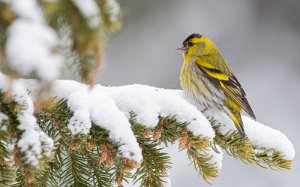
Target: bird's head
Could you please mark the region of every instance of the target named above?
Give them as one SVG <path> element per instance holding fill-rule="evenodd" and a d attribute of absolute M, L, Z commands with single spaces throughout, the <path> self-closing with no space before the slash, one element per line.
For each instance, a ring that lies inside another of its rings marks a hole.
<path fill-rule="evenodd" d="M 197 33 L 193 33 L 195 34 L 192 34 L 185 39 L 180 47 L 176 49 L 178 51 L 184 54 L 185 56 L 188 55 L 192 57 L 202 56 L 204 55 L 208 55 L 212 53 L 217 50 L 216 46 L 214 44 L 208 37 L 201 35 Z"/>

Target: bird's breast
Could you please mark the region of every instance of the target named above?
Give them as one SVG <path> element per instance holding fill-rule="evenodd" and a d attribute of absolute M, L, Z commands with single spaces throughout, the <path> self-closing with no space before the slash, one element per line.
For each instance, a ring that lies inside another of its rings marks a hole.
<path fill-rule="evenodd" d="M 181 70 L 180 81 L 182 89 L 189 95 L 193 97 L 198 103 L 206 107 L 217 106 L 222 104 L 223 102 L 223 93 L 221 93 L 219 89 L 218 89 L 210 82 L 196 65 L 194 62 L 184 62 L 184 63 Z"/>

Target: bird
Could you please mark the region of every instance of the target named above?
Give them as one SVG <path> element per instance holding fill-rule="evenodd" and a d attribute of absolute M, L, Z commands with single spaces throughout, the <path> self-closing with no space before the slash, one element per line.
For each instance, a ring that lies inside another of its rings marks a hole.
<path fill-rule="evenodd" d="M 233 73 L 228 63 L 222 56 L 219 50 L 213 42 L 207 37 L 197 33 L 193 33 L 185 39 L 180 47 L 175 49 L 183 54 L 183 63 L 180 74 L 180 84 L 185 93 L 192 96 L 194 100 L 205 108 L 204 110 L 211 109 L 216 109 L 225 112 L 233 122 L 242 138 L 246 136 L 243 123 L 241 116 L 242 111 L 245 111 L 252 119 L 257 120 L 246 97 L 246 94 L 244 90 L 236 77 Z"/>

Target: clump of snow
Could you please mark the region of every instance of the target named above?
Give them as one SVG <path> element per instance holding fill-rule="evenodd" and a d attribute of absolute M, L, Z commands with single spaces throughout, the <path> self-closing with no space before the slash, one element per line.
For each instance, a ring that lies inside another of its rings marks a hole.
<path fill-rule="evenodd" d="M 176 90 L 161 89 L 149 86 L 141 85 L 135 84 L 137 85 L 132 85 L 116 87 L 110 87 L 104 88 L 105 90 L 115 101 L 120 110 L 129 115 L 129 113 L 133 111 L 137 116 L 137 122 L 147 126 L 147 127 L 152 128 L 157 125 L 159 116 L 163 117 L 174 116 L 178 122 L 189 122 L 189 125 L 186 127 L 195 135 L 201 135 L 208 138 L 213 138 L 215 134 L 209 122 L 206 118 L 196 107 L 192 105 L 182 98 L 182 91 Z"/>
<path fill-rule="evenodd" d="M 101 23 L 100 10 L 95 0 L 72 0 L 75 5 L 80 11 L 80 13 L 84 16 L 87 21 L 88 25 L 90 28 L 94 28 L 98 27 Z"/>
<path fill-rule="evenodd" d="M 151 128 L 155 127 L 159 121 L 158 117 L 160 109 L 152 99 L 148 98 L 151 94 L 147 94 L 149 90 L 140 89 L 138 94 L 136 89 L 131 89 L 134 87 L 129 86 L 125 86 L 123 87 L 110 87 L 106 89 L 106 91 L 115 101 L 119 109 L 125 113 L 128 118 L 130 117 L 130 112 L 133 112 L 138 115 L 136 117 L 137 123 L 139 123 Z"/>
<path fill-rule="evenodd" d="M 28 20 L 30 20 L 34 22 L 43 22 L 44 20 L 41 9 L 39 7 L 36 0 L 25 0 L 27 1 L 21 0 L 10 0 L 6 2 L 9 3 L 10 3 L 12 8 L 14 11 L 18 16 Z"/>
<path fill-rule="evenodd" d="M 42 154 L 46 156 L 46 157 L 50 157 L 52 151 L 54 146 L 54 142 L 52 138 L 51 138 L 44 132 L 40 129 L 37 129 L 37 130 L 39 134 L 39 139 L 41 143 L 42 147 Z"/>
<path fill-rule="evenodd" d="M 82 133 L 83 134 L 88 134 L 92 124 L 91 125 L 90 115 L 87 110 L 82 110 L 78 109 L 80 110 L 76 110 L 73 115 L 69 122 L 68 127 L 70 129 L 71 133 L 75 135 L 76 134 Z"/>
<path fill-rule="evenodd" d="M 269 148 L 273 148 L 278 151 L 284 154 L 284 159 L 291 160 L 293 160 L 295 156 L 295 151 L 293 145 L 285 135 L 279 131 L 271 128 L 271 127 L 263 125 L 262 123 L 255 121 L 250 118 L 246 116 L 242 116 L 242 119 L 244 123 L 246 133 L 253 144 L 259 147 Z"/>
<path fill-rule="evenodd" d="M 34 112 L 33 102 L 29 97 L 25 89 L 21 83 L 17 81 L 11 82 L 7 77 L 0 73 L 0 90 L 3 92 L 7 92 L 10 88 L 13 96 L 13 100 L 20 104 L 23 107 L 17 116 L 19 122 L 18 129 L 22 131 L 21 137 L 17 143 L 17 145 L 24 154 L 25 156 L 25 161 L 30 164 L 37 167 L 39 164 L 39 159 L 44 155 L 49 157 L 53 147 L 53 140 L 44 133 L 39 127 L 37 123 L 36 119 L 33 114 Z"/>
<path fill-rule="evenodd" d="M 103 92 L 103 90 L 96 87 L 89 91 L 87 86 L 82 89 L 78 89 L 68 97 L 68 105 L 73 112 L 74 110 L 74 115 L 71 119 L 68 126 L 72 133 L 75 134 L 80 133 L 84 134 L 88 133 L 91 126 L 91 121 L 97 125 L 108 130 L 110 139 L 116 142 L 120 143 L 119 150 L 122 155 L 127 158 L 136 160 L 137 162 L 141 162 L 142 158 L 141 150 L 133 133 L 131 129 L 131 125 L 123 112 L 118 109 L 114 101 Z M 81 119 L 80 124 L 74 122 L 74 118 Z M 70 86 L 73 87 L 74 85 Z"/>
<path fill-rule="evenodd" d="M 13 68 L 23 75 L 27 75 L 32 72 L 36 72 L 39 77 L 47 81 L 52 81 L 58 76 L 61 63 L 61 59 L 58 55 L 54 55 L 52 51 L 57 43 L 57 38 L 55 32 L 47 26 L 37 23 L 30 23 L 26 20 L 22 19 L 17 19 L 9 28 L 8 33 L 8 37 L 6 45 L 6 52 L 10 63 Z"/>
<path fill-rule="evenodd" d="M 56 97 L 59 99 L 66 99 L 73 93 L 80 90 L 86 90 L 88 89 L 87 85 L 82 84 L 78 82 L 71 80 L 59 80 L 53 82 L 52 90 L 53 91 L 49 93 L 49 96 Z M 33 100 L 37 93 L 38 91 L 39 93 L 39 83 L 37 80 L 33 79 L 20 79 L 16 81 L 18 82 L 24 86 L 25 88 L 29 90 L 30 96 Z M 0 80 L 1 82 L 1 78 Z"/>
<path fill-rule="evenodd" d="M 42 12 L 37 4 L 36 0 L 29 0 L 25 1 L 21 0 L 11 0 L 9 2 L 13 10 L 14 10 L 18 17 L 8 28 L 7 39 L 5 46 L 5 48 L 8 60 L 12 68 L 22 75 L 27 75 L 33 72 L 37 74 L 40 79 L 47 81 L 52 81 L 58 77 L 62 60 L 61 56 L 53 52 L 55 47 L 58 45 L 58 38 L 55 31 L 47 25 L 43 17 Z"/>
<path fill-rule="evenodd" d="M 120 15 L 121 11 L 120 6 L 116 0 L 106 0 L 106 1 L 103 8 L 104 10 L 109 16 L 108 18 L 110 22 L 116 22 L 118 19 Z"/>
<path fill-rule="evenodd" d="M 55 81 L 53 85 L 53 91 L 55 95 L 56 96 L 60 99 L 68 98 L 71 94 L 77 92 L 75 91 L 86 90 L 89 88 L 87 86 L 78 82 L 70 80 L 62 80 L 60 81 Z"/>
<path fill-rule="evenodd" d="M 284 155 L 284 159 L 290 160 L 294 160 L 293 159 L 295 155 L 295 151 L 293 145 L 287 137 L 281 132 L 270 127 L 266 126 L 259 122 L 253 120 L 246 116 L 242 116 L 243 124 L 244 122 L 244 127 L 246 134 L 254 146 L 260 147 L 261 148 L 270 149 L 272 148 L 280 152 Z M 224 113 L 219 112 L 215 111 L 207 112 L 207 116 L 212 116 L 217 120 L 222 123 L 222 125 L 219 129 L 222 134 L 224 134 L 230 130 L 236 130 L 236 128 L 234 124 L 230 118 Z"/>
<path fill-rule="evenodd" d="M 142 160 L 141 150 L 133 133 L 131 129 L 131 125 L 123 112 L 118 109 L 114 101 L 101 91 L 103 90 L 99 90 L 94 93 L 94 98 L 99 98 L 96 102 L 92 100 L 92 107 L 90 111 L 91 113 L 91 117 L 92 121 L 104 128 L 110 131 L 109 136 L 114 140 L 122 143 L 119 149 L 122 153 L 124 157 L 132 158 L 139 162 Z"/>

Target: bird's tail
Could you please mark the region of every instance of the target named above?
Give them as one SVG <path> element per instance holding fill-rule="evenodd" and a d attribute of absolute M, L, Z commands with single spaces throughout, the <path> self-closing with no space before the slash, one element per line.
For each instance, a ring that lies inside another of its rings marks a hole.
<path fill-rule="evenodd" d="M 240 112 L 236 111 L 231 111 L 230 109 L 229 113 L 230 117 L 234 123 L 238 131 L 241 136 L 241 137 L 245 137 L 246 136 L 243 125 L 243 121 L 242 121 Z"/>
<path fill-rule="evenodd" d="M 235 125 L 238 131 L 242 138 L 246 136 L 244 129 L 243 122 L 241 116 L 242 108 L 237 105 L 231 101 L 227 101 L 225 105 L 226 105 L 228 110 L 226 110 L 227 115 L 231 118 Z"/>

